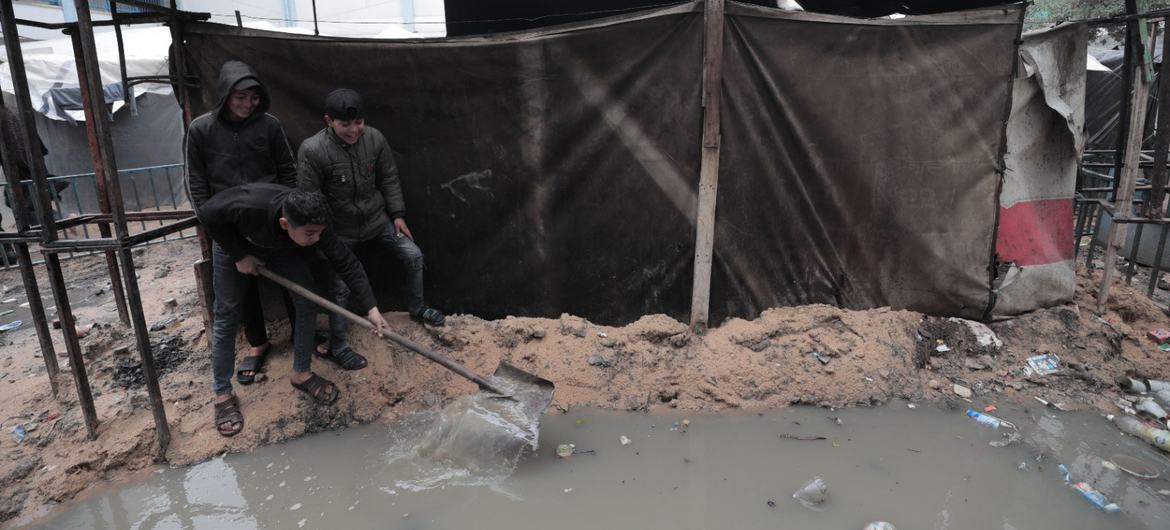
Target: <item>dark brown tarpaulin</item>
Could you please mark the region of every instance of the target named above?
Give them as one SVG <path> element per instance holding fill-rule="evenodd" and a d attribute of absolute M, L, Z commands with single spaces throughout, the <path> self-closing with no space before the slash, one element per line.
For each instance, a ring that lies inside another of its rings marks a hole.
<path fill-rule="evenodd" d="M 702 5 L 696 3 L 635 15 L 533 32 L 435 41 L 395 42 L 290 36 L 209 24 L 189 25 L 187 43 L 203 82 L 201 107 L 206 109 L 220 64 L 229 59 L 244 60 L 259 71 L 274 98 L 271 112 L 282 120 L 294 145 L 322 127 L 322 98 L 331 89 L 345 85 L 366 94 L 368 123 L 383 131 L 398 154 L 412 230 L 426 255 L 428 300 L 444 310 L 495 318 L 509 314 L 547 317 L 570 312 L 601 323 L 624 323 L 653 312 L 688 318 L 701 131 Z M 1020 13 L 1015 9 L 877 23 L 809 14 L 783 15 L 774 10 L 730 4 L 726 20 L 723 137 L 712 302 L 713 323 L 726 316 L 751 317 L 768 306 L 820 302 L 856 307 L 891 305 L 950 315 L 981 316 L 986 309 L 997 200 L 998 165 Z"/>
<path fill-rule="evenodd" d="M 938 314 L 981 318 L 988 307 L 988 282 L 995 230 L 999 162 L 1019 26 L 1017 9 L 919 17 L 914 23 L 856 21 L 826 16 L 796 15 L 732 4 L 725 33 L 722 149 L 711 301 L 712 321 L 729 316 L 754 316 L 767 307 L 822 303 L 857 309 L 887 305 Z"/>
<path fill-rule="evenodd" d="M 591 24 L 579 29 L 423 43 L 302 38 L 216 25 L 191 25 L 187 42 L 203 80 L 202 109 L 210 105 L 211 87 L 224 60 L 243 60 L 257 70 L 274 98 L 270 112 L 281 119 L 295 150 L 304 138 L 323 128 L 323 98 L 331 90 L 345 85 L 365 95 L 368 123 L 382 131 L 397 152 L 411 229 L 426 257 L 427 301 L 443 310 L 496 318 L 510 314 L 555 316 L 565 311 L 605 322 L 625 322 L 651 312 L 685 318 L 689 309 L 694 234 L 692 224 L 699 157 L 702 14 L 689 5 L 648 16 Z M 391 268 L 368 269 L 374 276 L 399 273 Z M 402 305 L 382 297 L 384 308 Z"/>

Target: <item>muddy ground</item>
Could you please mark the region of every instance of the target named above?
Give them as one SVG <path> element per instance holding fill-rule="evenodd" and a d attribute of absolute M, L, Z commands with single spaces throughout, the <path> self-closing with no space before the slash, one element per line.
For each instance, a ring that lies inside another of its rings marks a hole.
<path fill-rule="evenodd" d="M 733 319 L 699 337 L 671 318 L 653 314 L 623 327 L 599 326 L 568 314 L 558 319 L 514 318 L 492 321 L 461 315 L 449 317 L 446 328 L 425 329 L 398 313 L 387 317 L 397 331 L 482 373 L 490 373 L 502 359 L 556 382 L 557 391 L 550 413 L 585 405 L 622 410 L 652 410 L 666 407 L 697 411 L 776 408 L 801 403 L 835 407 L 873 405 L 896 397 L 964 404 L 954 385 L 1001 402 L 1034 403 L 1037 396 L 1061 408 L 1118 412 L 1115 376 L 1170 377 L 1167 355 L 1145 336 L 1150 329 L 1170 327 L 1170 319 L 1138 290 L 1118 284 L 1103 318 L 1092 314 L 1096 276 L 1082 274 L 1075 304 L 1040 311 L 991 326 L 1003 344 L 981 342 L 969 324 L 884 308 L 854 312 L 823 305 L 769 310 L 753 321 Z M 314 361 L 314 369 L 339 385 L 342 395 L 334 406 L 316 406 L 286 383 L 292 355 L 286 325 L 274 322 L 270 327 L 275 347 L 268 360 L 266 381 L 237 389 L 247 424 L 235 438 L 221 438 L 213 428 L 210 356 L 190 269 L 199 252 L 194 241 L 157 244 L 138 254 L 140 281 L 173 439 L 165 460 L 174 465 L 190 464 L 227 451 L 238 452 L 312 433 L 396 417 L 441 404 L 476 387 L 432 363 L 355 331 L 354 347 L 370 358 L 369 368 L 347 373 L 325 362 Z M 59 375 L 60 397 L 53 399 L 32 323 L 0 335 L 0 402 L 4 403 L 0 441 L 0 524 L 15 525 L 44 513 L 100 481 L 125 479 L 157 462 L 155 429 L 131 331 L 118 322 L 102 257 L 84 257 L 66 261 L 66 277 L 76 302 L 79 327 L 90 330 L 81 340 L 100 422 L 97 440 L 88 440 L 68 368 Z M 1063 361 L 1061 371 L 1044 377 L 1025 374 L 1026 357 L 1053 352 Z M 3 298 L 25 300 L 18 271 L 0 271 Z M 57 356 L 68 366 L 60 331 L 54 331 Z M 21 443 L 12 429 L 19 424 L 28 433 Z"/>

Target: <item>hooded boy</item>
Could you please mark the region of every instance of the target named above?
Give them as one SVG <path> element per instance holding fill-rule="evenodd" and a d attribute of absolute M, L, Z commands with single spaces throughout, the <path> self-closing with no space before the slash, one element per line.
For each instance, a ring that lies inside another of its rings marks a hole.
<path fill-rule="evenodd" d="M 185 159 L 188 196 L 193 207 L 198 215 L 205 203 L 215 195 L 240 185 L 251 183 L 272 183 L 292 187 L 296 185 L 295 159 L 279 120 L 267 112 L 271 104 L 267 90 L 251 67 L 240 61 L 227 61 L 221 68 L 217 88 L 218 101 L 209 112 L 194 119 L 190 124 L 185 143 Z M 247 281 L 242 310 L 246 337 L 252 350 L 242 361 L 237 371 L 237 378 L 241 384 L 251 384 L 262 367 L 270 346 L 267 335 L 256 281 L 252 277 Z M 222 271 L 229 256 L 216 243 L 213 247 L 213 268 Z M 292 302 L 285 292 L 285 308 L 292 323 Z"/>

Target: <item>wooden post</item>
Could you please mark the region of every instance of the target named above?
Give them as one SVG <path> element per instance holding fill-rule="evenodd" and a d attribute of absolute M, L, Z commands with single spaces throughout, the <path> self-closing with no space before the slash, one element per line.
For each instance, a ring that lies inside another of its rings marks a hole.
<path fill-rule="evenodd" d="M 1131 122 L 1133 107 L 1129 96 L 1134 88 L 1134 66 L 1138 61 L 1137 54 L 1142 52 L 1138 49 L 1140 40 L 1138 28 L 1141 21 L 1136 19 L 1126 21 L 1126 43 L 1124 49 L 1124 57 L 1122 75 L 1122 86 L 1121 105 L 1115 140 L 1114 169 L 1112 187 L 1112 195 L 1114 199 L 1117 195 L 1119 182 L 1125 166 L 1124 161 L 1126 150 L 1127 137 L 1125 134 Z M 1125 0 L 1126 15 L 1136 15 L 1138 11 L 1136 0 Z"/>
<path fill-rule="evenodd" d="M 702 101 L 704 109 L 700 177 L 696 223 L 695 255 L 690 325 L 697 332 L 704 332 L 708 322 L 715 217 L 718 186 L 720 150 L 720 104 L 723 61 L 724 0 L 705 0 L 705 40 Z"/>
<path fill-rule="evenodd" d="M 1125 244 L 1125 234 L 1117 220 L 1123 218 L 1130 217 L 1132 199 L 1135 191 L 1136 181 L 1141 171 L 1140 158 L 1148 96 L 1152 79 L 1147 75 L 1145 56 L 1141 48 L 1145 44 L 1138 40 L 1130 41 L 1137 44 L 1132 54 L 1134 58 L 1134 88 L 1130 105 L 1133 111 L 1126 135 L 1124 170 L 1120 176 L 1113 204 L 1113 219 L 1106 240 L 1106 251 L 1103 268 L 1102 281 L 1098 296 L 1096 311 L 1098 315 L 1103 315 L 1116 269 L 1115 261 L 1119 251 Z M 1150 46 L 1154 41 L 1156 30 L 1150 37 Z M 1145 24 L 1144 20 L 1139 24 Z"/>

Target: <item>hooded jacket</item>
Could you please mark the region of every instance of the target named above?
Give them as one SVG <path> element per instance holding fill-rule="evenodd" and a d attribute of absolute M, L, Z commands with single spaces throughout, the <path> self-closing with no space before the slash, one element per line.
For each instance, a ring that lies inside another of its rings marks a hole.
<path fill-rule="evenodd" d="M 366 126 L 356 144 L 350 146 L 327 127 L 303 142 L 298 153 L 298 168 L 297 185 L 302 189 L 321 192 L 328 198 L 334 226 L 339 236 L 348 244 L 354 244 L 376 238 L 382 234 L 390 220 L 405 216 L 406 209 L 393 152 L 383 134 L 373 127 Z"/>
<path fill-rule="evenodd" d="M 185 141 L 185 160 L 188 196 L 197 213 L 206 201 L 219 192 L 242 184 L 255 182 L 276 183 L 291 187 L 296 186 L 296 171 L 295 160 L 280 122 L 266 111 L 270 108 L 270 96 L 252 68 L 240 61 L 228 61 L 222 66 L 216 91 L 218 99 L 211 111 L 196 118 L 189 126 Z M 232 121 L 229 116 L 228 100 L 232 90 L 240 82 L 249 79 L 259 83 L 260 102 L 250 116 L 242 121 Z"/>

